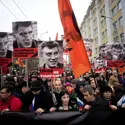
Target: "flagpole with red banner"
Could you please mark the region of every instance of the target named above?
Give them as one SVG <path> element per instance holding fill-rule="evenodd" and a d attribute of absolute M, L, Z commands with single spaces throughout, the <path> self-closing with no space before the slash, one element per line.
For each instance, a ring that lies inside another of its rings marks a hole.
<path fill-rule="evenodd" d="M 76 78 L 81 77 L 79 76 L 91 70 L 91 65 L 89 61 L 85 46 L 79 29 L 77 23 L 72 7 L 69 0 L 58 0 L 58 5 L 59 13 L 63 28 L 64 32 L 64 37 L 67 43 L 68 48 L 71 62 L 72 67 L 75 77 Z"/>

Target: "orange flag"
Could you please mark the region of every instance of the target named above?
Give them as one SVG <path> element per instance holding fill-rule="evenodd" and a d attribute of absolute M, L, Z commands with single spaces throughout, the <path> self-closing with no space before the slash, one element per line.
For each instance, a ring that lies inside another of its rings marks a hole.
<path fill-rule="evenodd" d="M 58 33 L 57 31 L 55 40 L 58 40 Z"/>
<path fill-rule="evenodd" d="M 63 26 L 64 32 L 64 37 L 67 43 L 67 44 L 69 51 L 71 63 L 75 77 L 75 78 L 79 78 L 78 77 L 86 72 L 90 71 L 91 70 L 91 66 L 88 58 L 84 43 L 83 42 L 81 34 L 79 29 L 77 23 L 74 13 L 72 9 L 72 7 L 69 0 L 58 0 L 58 7 L 61 21 Z"/>

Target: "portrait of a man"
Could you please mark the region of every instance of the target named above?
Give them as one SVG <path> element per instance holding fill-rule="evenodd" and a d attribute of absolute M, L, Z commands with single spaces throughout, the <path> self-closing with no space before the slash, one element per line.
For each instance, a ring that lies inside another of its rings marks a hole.
<path fill-rule="evenodd" d="M 8 33 L 6 32 L 0 32 L 0 58 L 3 58 L 1 57 L 6 58 L 12 58 L 12 52 L 13 51 L 9 50 L 9 42 Z"/>
<path fill-rule="evenodd" d="M 43 60 L 43 66 L 42 64 L 41 68 L 63 68 L 63 63 L 59 61 L 60 56 L 62 56 L 63 59 L 63 55 L 64 54 L 60 55 L 60 49 L 59 45 L 57 41 L 43 41 L 40 45 L 39 49 L 40 48 L 39 52 L 40 50 L 40 58 L 44 59 Z"/>
<path fill-rule="evenodd" d="M 95 68 L 101 69 L 99 68 L 104 68 L 106 65 L 105 59 L 101 58 L 103 57 L 100 57 L 96 58 L 96 59 L 94 63 L 95 64 Z"/>
<path fill-rule="evenodd" d="M 37 48 L 38 46 L 37 47 L 37 42 L 34 37 L 34 29 L 32 21 L 27 21 L 23 22 L 13 22 L 13 35 L 15 40 L 14 40 L 13 44 L 13 48 Z"/>
<path fill-rule="evenodd" d="M 100 45 L 99 52 L 99 56 L 105 59 L 108 57 L 106 57 L 107 55 L 107 49 L 106 45 L 102 45 L 101 47 Z"/>
<path fill-rule="evenodd" d="M 119 61 L 117 60 L 122 61 L 123 61 L 124 57 L 123 51 L 123 47 L 119 44 L 112 44 L 111 48 L 111 52 L 107 53 L 107 60 Z"/>

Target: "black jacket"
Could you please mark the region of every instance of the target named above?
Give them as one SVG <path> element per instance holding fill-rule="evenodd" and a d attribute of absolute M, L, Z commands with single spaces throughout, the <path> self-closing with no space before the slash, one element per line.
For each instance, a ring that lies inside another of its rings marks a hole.
<path fill-rule="evenodd" d="M 29 111 L 30 109 L 30 107 L 32 103 L 32 101 L 34 98 L 35 96 L 34 111 L 38 109 L 39 108 L 41 108 L 45 110 L 45 112 L 49 112 L 49 110 L 53 105 L 52 96 L 49 92 L 45 91 L 42 89 L 41 90 L 41 91 L 39 95 L 34 96 L 32 92 L 30 91 L 28 91 L 24 96 L 23 95 L 21 99 L 23 103 L 22 110 L 23 111 Z"/>

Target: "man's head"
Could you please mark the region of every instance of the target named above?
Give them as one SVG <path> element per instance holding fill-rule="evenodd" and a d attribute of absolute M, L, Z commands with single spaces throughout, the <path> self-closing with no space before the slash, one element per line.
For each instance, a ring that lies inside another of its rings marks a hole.
<path fill-rule="evenodd" d="M 41 52 L 40 53 L 44 60 L 46 65 L 46 68 L 53 68 L 57 67 L 58 62 L 59 58 L 59 44 L 55 41 L 45 41 L 43 42 L 42 42 L 40 51 L 41 49 Z"/>
<path fill-rule="evenodd" d="M 119 56 L 122 52 L 123 49 L 121 45 L 119 44 L 115 44 L 117 45 L 112 45 L 112 50 L 113 60 L 118 60 Z"/>
<path fill-rule="evenodd" d="M 32 45 L 33 33 L 32 22 L 31 21 L 28 21 L 24 22 L 14 22 L 13 24 L 13 28 L 14 36 L 17 42 L 19 48 L 30 48 Z"/>
<path fill-rule="evenodd" d="M 101 57 L 103 57 L 107 55 L 107 49 L 105 45 L 101 46 L 100 47 L 100 53 Z"/>
<path fill-rule="evenodd" d="M 105 60 L 102 58 L 96 58 L 96 67 L 99 68 L 103 68 L 105 65 Z"/>
<path fill-rule="evenodd" d="M 34 80 L 36 81 L 32 81 L 31 84 L 30 88 L 33 94 L 35 95 L 39 95 L 42 89 L 43 89 L 42 82 L 39 80 Z"/>
<path fill-rule="evenodd" d="M 10 97 L 12 95 L 13 91 L 13 87 L 11 85 L 7 84 L 8 85 L 4 85 L 0 90 L 0 99 L 6 102 Z"/>
<path fill-rule="evenodd" d="M 94 90 L 90 85 L 86 85 L 84 88 L 83 92 L 84 98 L 86 101 L 87 102 L 91 102 L 95 100 L 94 91 Z"/>
<path fill-rule="evenodd" d="M 0 57 L 6 57 L 8 48 L 9 47 L 8 44 L 8 34 L 5 32 L 0 32 Z"/>
<path fill-rule="evenodd" d="M 54 87 L 56 92 L 60 92 L 61 91 L 63 87 L 62 82 L 60 79 L 56 79 L 54 83 Z"/>

